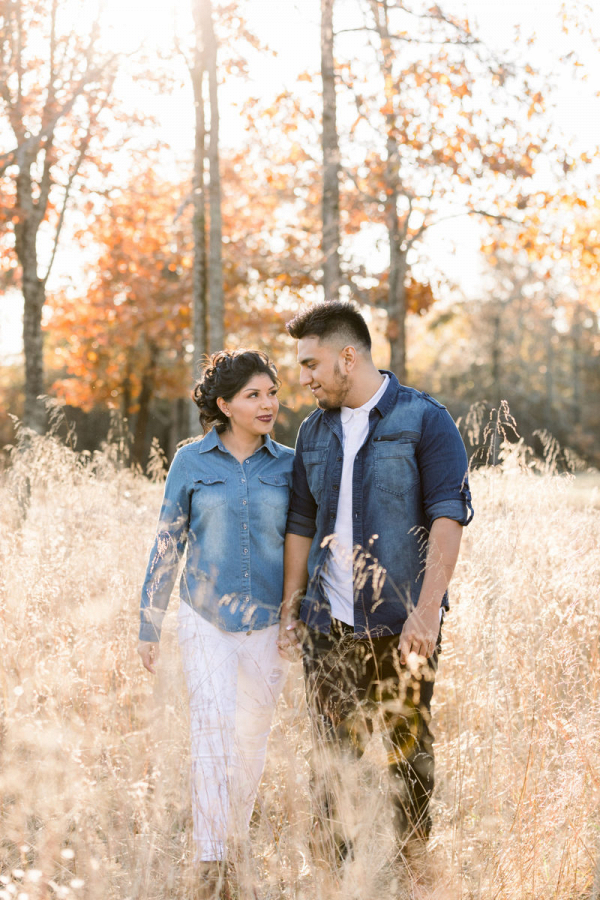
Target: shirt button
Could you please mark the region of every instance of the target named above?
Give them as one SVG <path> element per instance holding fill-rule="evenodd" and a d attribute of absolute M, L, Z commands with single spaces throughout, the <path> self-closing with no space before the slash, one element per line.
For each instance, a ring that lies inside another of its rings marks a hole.
<path fill-rule="evenodd" d="M 244 548 L 243 551 L 244 554 L 247 554 L 248 552 L 248 548 Z"/>
<path fill-rule="evenodd" d="M 251 597 L 247 596 L 243 599 L 247 602 L 249 602 Z"/>
<path fill-rule="evenodd" d="M 243 530 L 247 530 L 247 526 L 248 527 L 246 523 L 244 523 L 243 526 Z"/>
<path fill-rule="evenodd" d="M 243 505 L 246 505 L 247 503 L 248 502 L 244 499 L 242 502 Z"/>
<path fill-rule="evenodd" d="M 245 572 L 244 574 L 244 578 L 245 576 L 247 579 L 248 575 L 248 572 Z"/>
<path fill-rule="evenodd" d="M 342 461 L 342 457 L 340 456 L 339 455 L 336 459 L 337 462 Z"/>
<path fill-rule="evenodd" d="M 246 481 L 243 477 L 241 480 L 242 485 L 243 484 L 247 482 Z"/>
<path fill-rule="evenodd" d="M 245 462 L 246 465 L 248 465 L 250 461 L 249 459 L 246 459 Z"/>
<path fill-rule="evenodd" d="M 333 490 L 335 491 L 339 490 L 339 485 L 335 484 L 333 486 Z"/>

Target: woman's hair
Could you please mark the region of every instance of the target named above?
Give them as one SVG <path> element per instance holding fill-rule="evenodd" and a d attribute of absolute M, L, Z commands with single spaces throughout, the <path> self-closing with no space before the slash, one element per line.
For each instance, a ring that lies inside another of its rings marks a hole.
<path fill-rule="evenodd" d="M 276 367 L 262 351 L 238 349 L 233 351 L 221 350 L 211 355 L 203 370 L 202 376 L 195 386 L 193 392 L 193 398 L 200 411 L 199 417 L 204 434 L 216 426 L 218 430 L 222 430 L 229 425 L 229 419 L 221 410 L 216 401 L 220 397 L 227 401 L 231 400 L 248 382 L 256 374 L 267 374 L 274 384 L 279 386 Z"/>

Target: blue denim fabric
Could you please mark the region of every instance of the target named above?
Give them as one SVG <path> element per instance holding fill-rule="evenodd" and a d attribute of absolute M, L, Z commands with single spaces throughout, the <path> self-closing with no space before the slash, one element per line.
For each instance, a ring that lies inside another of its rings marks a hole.
<path fill-rule="evenodd" d="M 356 637 L 399 634 L 411 609 L 417 604 L 423 579 L 429 527 L 436 518 L 447 517 L 467 525 L 473 514 L 467 477 L 468 461 L 463 441 L 447 409 L 428 395 L 399 384 L 395 376 L 389 371 L 390 381 L 384 395 L 369 414 L 369 434 L 355 459 L 353 473 L 354 629 Z M 329 633 L 331 613 L 320 575 L 329 555 L 328 540 L 335 526 L 343 461 L 343 435 L 339 409 L 313 412 L 300 426 L 296 446 L 292 495 L 286 531 L 313 538 L 308 565 L 310 580 L 300 611 L 301 618 L 314 629 Z"/>
<path fill-rule="evenodd" d="M 180 582 L 180 598 L 213 624 L 225 631 L 246 631 L 264 628 L 278 621 L 283 587 L 283 547 L 292 473 L 294 451 L 266 437 L 264 444 L 242 464 L 225 449 L 217 432 L 213 429 L 202 440 L 185 445 L 176 453 L 168 474 L 158 527 L 142 590 L 140 640 L 157 641 L 176 577 L 179 562 L 187 546 L 186 558 Z"/>

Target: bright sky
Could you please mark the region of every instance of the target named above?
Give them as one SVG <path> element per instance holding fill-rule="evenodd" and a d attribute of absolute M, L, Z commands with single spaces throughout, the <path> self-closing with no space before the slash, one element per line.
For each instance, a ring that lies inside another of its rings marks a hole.
<path fill-rule="evenodd" d="M 556 125 L 573 140 L 574 149 L 593 151 L 600 143 L 600 100 L 596 95 L 600 79 L 600 52 L 583 36 L 572 33 L 566 37 L 560 29 L 560 0 L 452 0 L 447 7 L 463 14 L 476 24 L 483 40 L 500 49 L 513 45 L 515 26 L 519 25 L 524 36 L 536 32 L 537 42 L 531 52 L 531 62 L 546 68 L 572 47 L 580 55 L 589 75 L 587 83 L 563 80 L 556 96 Z M 292 87 L 298 73 L 305 70 L 318 71 L 320 58 L 319 0 L 246 0 L 248 25 L 277 55 L 257 54 L 252 61 L 249 84 L 245 84 L 236 79 L 223 86 L 221 97 L 222 143 L 234 146 L 241 127 L 235 103 L 248 95 L 272 96 L 284 86 Z M 140 46 L 168 46 L 174 22 L 189 28 L 189 0 L 105 0 L 113 26 L 112 40 L 114 47 L 129 52 Z M 425 249 L 453 281 L 459 281 L 467 292 L 475 291 L 479 282 L 478 226 L 474 220 L 465 217 L 433 229 Z M 173 146 L 182 164 L 189 158 L 193 144 L 192 96 L 181 61 L 174 57 L 174 70 L 181 74 L 185 85 L 167 98 L 155 98 L 145 94 L 144 102 L 153 104 L 160 122 L 159 135 Z M 22 308 L 14 294 L 0 305 L 0 358 L 19 352 Z M 357 0 L 337 0 L 336 14 L 338 27 L 357 23 Z M 72 265 L 68 245 L 63 247 L 57 261 L 55 279 Z M 600 7 L 589 13 L 594 32 L 600 37 Z M 339 55 L 351 52 L 351 36 L 344 36 Z M 91 9 L 94 4 L 82 5 L 79 10 Z"/>

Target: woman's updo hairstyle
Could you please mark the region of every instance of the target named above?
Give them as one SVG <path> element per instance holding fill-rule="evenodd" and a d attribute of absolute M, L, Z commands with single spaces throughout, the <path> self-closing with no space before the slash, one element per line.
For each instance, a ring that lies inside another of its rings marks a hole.
<path fill-rule="evenodd" d="M 263 351 L 238 349 L 232 351 L 222 350 L 212 354 L 203 370 L 202 376 L 195 386 L 193 392 L 193 398 L 200 411 L 200 423 L 205 434 L 215 426 L 219 432 L 229 425 L 229 420 L 219 407 L 216 401 L 220 397 L 227 401 L 231 400 L 248 382 L 255 374 L 267 374 L 275 385 L 280 386 L 276 368 Z"/>

